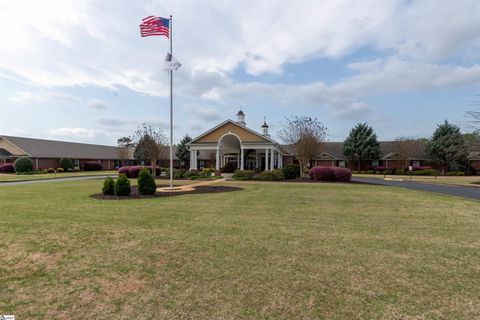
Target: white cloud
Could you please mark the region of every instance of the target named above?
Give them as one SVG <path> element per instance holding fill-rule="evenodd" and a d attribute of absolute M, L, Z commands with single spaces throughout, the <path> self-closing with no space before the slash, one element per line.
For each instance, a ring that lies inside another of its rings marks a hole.
<path fill-rule="evenodd" d="M 203 106 L 199 105 L 188 105 L 183 108 L 185 112 L 189 117 L 193 117 L 196 121 L 216 121 L 222 119 L 223 119 L 222 114 L 216 109 L 212 107 Z"/>
<path fill-rule="evenodd" d="M 48 102 L 50 103 L 64 105 L 73 105 L 79 102 L 79 99 L 75 96 L 68 94 L 60 92 L 50 91 L 40 91 L 32 92 L 26 91 L 17 92 L 14 96 L 9 97 L 8 100 L 20 103 Z"/>
<path fill-rule="evenodd" d="M 108 104 L 105 102 L 101 100 L 97 99 L 91 99 L 93 100 L 89 100 L 86 105 L 89 108 L 99 110 L 103 110 L 108 108 Z"/>
<path fill-rule="evenodd" d="M 480 1 L 444 2 L 440 5 L 433 0 L 411 2 L 374 0 L 360 1 L 326 1 L 306 0 L 295 3 L 293 11 L 291 3 L 285 0 L 204 2 L 189 0 L 166 3 L 154 0 L 140 4 L 123 0 L 111 5 L 92 0 L 50 0 L 41 2 L 3 2 L 0 12 L 0 30 L 4 30 L 0 39 L 0 74 L 46 88 L 61 86 L 91 85 L 112 88 L 123 86 L 142 93 L 160 96 L 168 96 L 168 77 L 161 71 L 163 51 L 168 50 L 168 41 L 164 38 L 139 38 L 138 24 L 141 18 L 155 12 L 174 13 L 175 53 L 184 65 L 174 76 L 176 93 L 191 98 L 221 103 L 238 103 L 261 97 L 282 105 L 294 105 L 300 103 L 316 106 L 326 106 L 336 117 L 347 118 L 364 114 L 371 109 L 361 99 L 371 94 L 439 88 L 480 82 L 480 66 L 470 63 L 465 65 L 446 64 L 445 60 L 451 57 L 470 56 L 480 48 Z M 376 60 L 353 63 L 348 66 L 353 75 L 330 85 L 320 81 L 299 85 L 281 85 L 255 82 L 235 83 L 231 78 L 232 73 L 240 69 L 251 75 L 269 73 L 280 74 L 287 63 L 299 63 L 315 58 L 338 59 L 365 47 L 387 56 Z M 10 99 L 19 102 L 40 99 L 31 93 L 19 93 Z M 200 115 L 207 118 L 215 115 L 207 112 Z"/>
<path fill-rule="evenodd" d="M 88 139 L 97 136 L 101 133 L 97 130 L 93 129 L 81 128 L 76 128 L 62 127 L 64 128 L 53 129 L 55 130 L 50 130 L 50 134 L 57 137 L 68 138 L 84 138 Z"/>

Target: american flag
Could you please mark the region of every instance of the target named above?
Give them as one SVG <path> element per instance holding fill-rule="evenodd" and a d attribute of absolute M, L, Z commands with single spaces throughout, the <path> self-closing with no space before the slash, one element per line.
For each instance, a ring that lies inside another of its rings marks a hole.
<path fill-rule="evenodd" d="M 149 16 L 143 19 L 140 25 L 141 37 L 153 36 L 164 36 L 169 37 L 169 19 L 160 17 L 153 16 Z"/>

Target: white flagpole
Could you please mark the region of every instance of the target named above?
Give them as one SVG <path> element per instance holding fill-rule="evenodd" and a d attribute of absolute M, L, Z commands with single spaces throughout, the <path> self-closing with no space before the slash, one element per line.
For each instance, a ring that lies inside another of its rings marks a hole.
<path fill-rule="evenodd" d="M 170 188 L 173 188 L 173 70 L 174 69 L 170 68 Z M 173 55 L 172 42 L 173 34 L 172 29 L 173 31 L 172 20 L 172 15 L 170 15 L 169 23 L 169 27 L 170 49 L 170 54 L 173 60 Z"/>

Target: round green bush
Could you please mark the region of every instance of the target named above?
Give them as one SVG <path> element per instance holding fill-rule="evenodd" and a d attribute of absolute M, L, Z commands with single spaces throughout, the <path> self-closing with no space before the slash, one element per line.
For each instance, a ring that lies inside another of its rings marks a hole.
<path fill-rule="evenodd" d="M 33 169 L 33 162 L 30 158 L 26 157 L 21 157 L 17 159 L 16 160 L 14 164 L 16 173 L 21 172 L 19 173 L 27 172 L 31 172 Z"/>
<path fill-rule="evenodd" d="M 139 194 L 142 195 L 154 195 L 157 187 L 155 183 L 155 181 L 152 175 L 148 169 L 142 169 L 139 174 L 138 180 L 138 186 Z"/>
<path fill-rule="evenodd" d="M 105 195 L 114 195 L 115 193 L 115 184 L 114 180 L 110 177 L 107 177 L 104 182 L 103 188 L 102 189 L 102 193 Z"/>
<path fill-rule="evenodd" d="M 68 169 L 73 169 L 73 163 L 72 159 L 68 158 L 61 158 L 59 163 L 59 167 L 63 168 L 64 171 L 68 171 Z"/>
<path fill-rule="evenodd" d="M 300 176 L 300 165 L 290 164 L 289 165 L 285 165 L 282 169 L 283 173 L 285 179 L 292 179 L 299 178 Z"/>
<path fill-rule="evenodd" d="M 63 173 L 65 170 L 62 168 L 60 167 L 56 169 L 56 172 L 59 173 Z"/>
<path fill-rule="evenodd" d="M 131 193 L 130 181 L 129 180 L 125 174 L 120 174 L 118 179 L 115 182 L 115 194 L 118 196 L 129 196 Z"/>

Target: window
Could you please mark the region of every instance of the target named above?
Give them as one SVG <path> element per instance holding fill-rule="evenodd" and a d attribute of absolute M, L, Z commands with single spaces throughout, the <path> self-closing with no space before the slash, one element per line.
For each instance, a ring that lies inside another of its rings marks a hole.
<path fill-rule="evenodd" d="M 372 166 L 375 167 L 379 166 L 379 161 L 377 160 L 372 160 Z"/>
<path fill-rule="evenodd" d="M 412 162 L 412 166 L 415 167 L 420 167 L 420 161 L 416 160 Z"/>
<path fill-rule="evenodd" d="M 338 166 L 341 167 L 345 167 L 346 166 L 345 161 L 341 160 L 338 162 Z"/>
<path fill-rule="evenodd" d="M 74 159 L 73 162 L 73 167 L 76 168 L 80 168 L 80 161 L 78 159 Z"/>
<path fill-rule="evenodd" d="M 120 160 L 114 160 L 114 165 L 117 170 L 120 166 Z"/>

